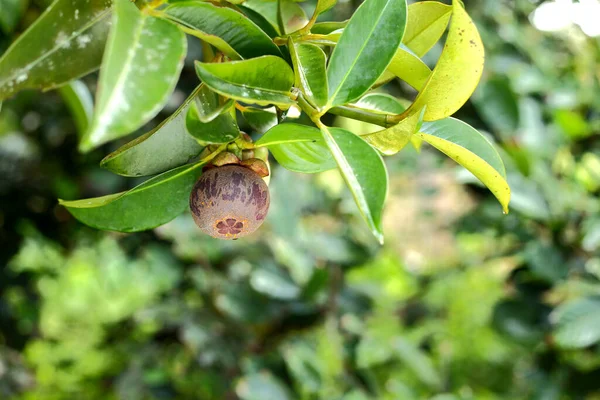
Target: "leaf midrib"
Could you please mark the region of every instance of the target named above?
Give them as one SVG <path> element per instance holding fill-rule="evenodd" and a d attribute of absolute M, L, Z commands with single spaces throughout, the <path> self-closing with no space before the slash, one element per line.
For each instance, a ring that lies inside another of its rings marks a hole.
<path fill-rule="evenodd" d="M 350 67 L 344 75 L 343 78 L 338 85 L 337 88 L 328 101 L 326 108 L 330 108 L 334 99 L 336 98 L 339 92 L 351 73 L 363 52 L 368 43 L 371 39 L 373 33 L 376 29 L 390 3 L 390 2 L 394 0 L 387 0 L 385 8 L 383 7 L 377 19 L 376 23 L 374 23 L 368 36 L 361 46 L 357 56 L 352 63 Z M 347 28 L 348 27 L 344 28 L 344 33 Z M 334 54 L 337 49 L 337 45 L 334 52 Z M 339 40 L 337 41 L 338 45 L 339 45 Z"/>
<path fill-rule="evenodd" d="M 416 32 L 416 34 L 411 38 L 410 42 L 414 41 L 415 39 L 428 29 L 435 23 L 441 19 L 447 14 L 452 12 L 452 6 L 447 6 L 449 7 L 446 12 L 442 14 L 432 21 L 432 23 L 428 25 L 424 28 Z M 408 47 L 410 47 L 407 42 L 403 43 Z M 422 3 L 413 3 L 416 4 L 424 4 Z"/>

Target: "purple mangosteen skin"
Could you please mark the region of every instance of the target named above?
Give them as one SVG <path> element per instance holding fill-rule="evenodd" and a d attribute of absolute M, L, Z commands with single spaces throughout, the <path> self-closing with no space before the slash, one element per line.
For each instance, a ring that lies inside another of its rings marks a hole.
<path fill-rule="evenodd" d="M 223 239 L 236 239 L 252 233 L 262 225 L 267 214 L 270 202 L 270 197 L 268 187 L 262 178 L 255 172 L 247 168 L 236 165 L 226 165 L 226 166 L 209 169 L 202 175 L 193 188 L 190 197 L 190 208 L 195 222 L 202 231 L 213 237 Z"/>

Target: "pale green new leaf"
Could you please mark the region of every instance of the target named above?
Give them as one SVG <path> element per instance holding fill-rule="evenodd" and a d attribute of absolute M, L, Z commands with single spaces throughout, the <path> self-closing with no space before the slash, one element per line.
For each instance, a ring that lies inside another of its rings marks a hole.
<path fill-rule="evenodd" d="M 423 112 L 413 114 L 403 120 L 399 123 L 389 128 L 363 136 L 362 138 L 385 155 L 392 155 L 397 153 L 401 150 L 408 144 L 412 137 L 417 131 L 419 126 L 422 121 Z"/>
<path fill-rule="evenodd" d="M 417 135 L 423 140 L 436 148 L 467 169 L 487 187 L 499 201 L 505 213 L 508 213 L 508 204 L 510 200 L 510 189 L 506 180 L 506 174 L 503 162 L 493 145 L 477 131 L 462 121 L 451 118 L 438 121 L 424 123 Z"/>
<path fill-rule="evenodd" d="M 387 70 L 399 78 L 403 80 L 418 91 L 421 91 L 430 75 L 431 71 L 427 65 L 407 48 L 403 45 L 401 45 L 396 52 Z"/>
<path fill-rule="evenodd" d="M 419 1 L 408 6 L 408 18 L 403 43 L 415 53 L 418 57 L 422 57 L 438 42 L 446 29 L 452 13 L 452 6 L 447 5 L 436 1 Z"/>
<path fill-rule="evenodd" d="M 427 106 L 424 117 L 424 121 L 434 121 L 448 117 L 458 110 L 469 98 L 477 86 L 483 70 L 484 60 L 484 47 L 476 27 L 460 2 L 455 0 L 452 7 L 452 18 L 445 46 L 438 62 L 425 85 L 406 114 L 415 113 Z"/>
<path fill-rule="evenodd" d="M 94 120 L 80 147 L 85 151 L 111 140 L 129 134 L 153 118 L 167 101 L 177 82 L 186 51 L 187 42 L 183 33 L 171 22 L 141 13 L 134 4 L 127 0 L 115 0 L 115 10 L 112 28 L 101 69 Z"/>
<path fill-rule="evenodd" d="M 85 7 L 72 0 L 56 0 L 44 12 L 11 46 L 0 58 L 0 100 L 8 98 L 23 89 L 51 89 L 96 70 L 100 65 L 109 29 L 111 0 L 90 0 Z"/>

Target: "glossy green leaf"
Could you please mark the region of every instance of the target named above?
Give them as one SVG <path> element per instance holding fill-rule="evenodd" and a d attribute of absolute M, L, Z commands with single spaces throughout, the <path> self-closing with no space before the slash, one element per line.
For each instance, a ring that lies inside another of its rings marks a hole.
<path fill-rule="evenodd" d="M 225 102 L 225 105 L 229 104 L 229 107 L 224 107 L 219 104 L 219 96 L 203 84 L 193 103 L 189 107 L 186 118 L 186 128 L 189 134 L 195 138 L 200 144 L 218 144 L 227 143 L 233 140 L 239 136 L 239 129 L 235 120 L 229 111 L 234 104 L 230 99 Z"/>
<path fill-rule="evenodd" d="M 277 116 L 275 112 L 274 108 L 272 108 L 272 113 L 266 110 L 255 108 L 250 107 L 246 107 L 242 112 L 243 117 L 253 130 L 261 134 L 266 132 L 274 126 L 277 125 Z"/>
<path fill-rule="evenodd" d="M 323 137 L 333 156 L 351 192 L 362 215 L 372 232 L 379 242 L 383 244 L 383 234 L 381 225 L 383 208 L 387 194 L 388 180 L 387 172 L 381 156 L 368 144 L 359 137 L 344 129 L 321 126 Z"/>
<path fill-rule="evenodd" d="M 74 119 L 79 135 L 82 136 L 87 130 L 92 119 L 94 107 L 92 94 L 87 86 L 82 82 L 78 80 L 74 80 L 60 87 L 59 91 L 71 113 Z"/>
<path fill-rule="evenodd" d="M 452 20 L 444 49 L 437 63 L 426 84 L 415 100 L 412 106 L 407 110 L 407 114 L 416 113 L 426 105 L 424 120 L 429 121 L 439 120 L 448 117 L 458 110 L 469 98 L 477 86 L 483 70 L 484 58 L 484 50 L 482 41 L 475 25 L 459 1 L 455 0 L 453 4 Z"/>
<path fill-rule="evenodd" d="M 289 47 L 294 67 L 296 87 L 300 88 L 306 97 L 312 104 L 318 108 L 322 108 L 326 104 L 328 96 L 328 88 L 326 70 L 326 57 L 324 52 L 318 46 L 305 43 L 294 44 L 290 38 L 290 43 Z"/>
<path fill-rule="evenodd" d="M 331 56 L 327 71 L 329 86 L 329 106 L 341 105 L 355 100 L 365 93 L 385 71 L 401 42 L 406 23 L 406 0 L 366 0 L 356 11 L 345 28 Z"/>
<path fill-rule="evenodd" d="M 395 97 L 385 93 L 368 93 L 352 104 L 354 106 L 377 113 L 388 114 L 401 114 L 406 108 L 402 102 Z"/>
<path fill-rule="evenodd" d="M 452 6 L 447 5 L 436 1 L 421 1 L 409 5 L 408 10 L 408 17 L 405 35 L 402 42 L 419 57 L 425 55 L 439 40 L 445 31 L 452 13 Z"/>
<path fill-rule="evenodd" d="M 417 113 L 411 115 L 392 127 L 366 135 L 362 136 L 362 138 L 385 155 L 392 155 L 397 153 L 407 145 L 413 136 L 418 130 L 419 126 L 422 121 L 423 113 Z"/>
<path fill-rule="evenodd" d="M 308 21 L 308 19 L 302 8 L 295 1 L 283 0 L 279 6 L 277 0 L 268 1 L 260 0 L 247 0 L 243 3 L 244 7 L 251 9 L 259 14 L 266 19 L 277 32 L 280 35 L 292 32 L 303 27 Z M 280 28 L 279 18 L 284 25 L 284 33 Z M 281 16 L 280 18 L 278 8 L 281 7 Z"/>
<path fill-rule="evenodd" d="M 238 9 L 243 12 L 246 17 L 250 19 L 256 25 L 270 37 L 273 38 L 279 36 L 278 32 L 272 24 L 262 15 L 256 11 L 246 6 L 242 5 L 238 5 Z"/>
<path fill-rule="evenodd" d="M 163 11 L 170 19 L 187 27 L 202 32 L 201 38 L 218 48 L 226 54 L 230 56 L 228 48 L 219 48 L 219 44 L 210 38 L 219 38 L 243 58 L 252 58 L 264 55 L 281 55 L 279 49 L 267 34 L 260 29 L 255 23 L 239 12 L 227 7 L 220 7 L 208 2 L 199 2 L 189 1 L 171 5 Z"/>
<path fill-rule="evenodd" d="M 86 8 L 71 0 L 58 0 L 48 7 L 33 25 L 15 41 L 0 59 L 0 100 L 7 98 L 24 89 L 51 89 L 87 74 L 98 68 L 101 62 L 110 23 L 110 0 L 90 0 Z"/>
<path fill-rule="evenodd" d="M 467 169 L 485 185 L 494 195 L 503 207 L 504 212 L 508 212 L 508 204 L 510 200 L 510 189 L 506 180 L 506 174 L 503 162 L 493 145 L 477 131 L 462 121 L 452 118 L 423 124 L 418 135 L 421 139 L 433 146 Z"/>
<path fill-rule="evenodd" d="M 273 56 L 263 56 L 254 59 L 215 64 L 196 62 L 196 71 L 201 80 L 213 90 L 219 94 L 249 103 L 264 105 L 275 104 L 283 107 L 290 106 L 293 102 L 290 97 L 290 91 L 294 82 L 294 73 L 287 63 L 281 58 Z"/>
<path fill-rule="evenodd" d="M 430 75 L 431 71 L 425 63 L 408 49 L 401 45 L 396 52 L 387 70 L 410 85 L 418 91 L 421 91 Z"/>
<path fill-rule="evenodd" d="M 162 19 L 142 14 L 133 3 L 127 0 L 116 0 L 113 24 L 101 69 L 94 120 L 80 147 L 85 151 L 111 140 L 128 134 L 137 129 L 156 115 L 167 101 L 177 82 L 183 64 L 187 43 L 184 34 L 172 23 Z"/>
<path fill-rule="evenodd" d="M 202 172 L 201 164 L 185 165 L 152 178 L 140 185 L 126 192 L 101 197 L 71 201 L 59 200 L 60 204 L 64 206 L 73 216 L 83 223 L 92 227 L 100 229 L 124 232 L 134 232 L 146 230 L 159 226 L 173 219 L 188 207 L 190 191 Z"/>
<path fill-rule="evenodd" d="M 321 172 L 332 169 L 336 167 L 336 163 L 323 139 L 321 132 L 317 129 L 309 126 L 290 123 L 285 123 L 274 126 L 254 144 L 259 147 L 267 146 L 280 165 L 287 169 L 297 172 L 308 173 L 314 173 Z"/>
<path fill-rule="evenodd" d="M 594 344 L 600 341 L 600 298 L 596 297 L 586 297 L 569 302 L 562 305 L 555 310 L 552 319 L 556 327 L 554 333 L 554 338 L 557 344 L 561 347 L 571 349 L 584 348 Z"/>
<path fill-rule="evenodd" d="M 126 176 L 144 176 L 157 174 L 185 164 L 200 153 L 203 147 L 187 133 L 185 126 L 185 119 L 190 105 L 200 90 L 199 86 L 172 115 L 151 131 L 128 143 L 104 158 L 101 162 L 101 166 L 115 173 Z"/>

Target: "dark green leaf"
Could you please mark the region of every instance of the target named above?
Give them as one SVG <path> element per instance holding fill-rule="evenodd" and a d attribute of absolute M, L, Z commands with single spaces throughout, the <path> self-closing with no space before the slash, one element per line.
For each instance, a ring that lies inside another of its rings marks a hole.
<path fill-rule="evenodd" d="M 30 88 L 37 89 L 50 89 L 94 71 L 100 65 L 110 22 L 110 0 L 90 0 L 86 8 L 71 0 L 58 0 L 51 5 L 26 32 L 19 37 L 6 52 L 0 60 L 0 100 L 7 98 L 21 90 Z"/>
<path fill-rule="evenodd" d="M 297 172 L 308 173 L 315 173 L 324 171 L 335 168 L 336 164 L 323 140 L 321 132 L 317 129 L 312 127 L 298 124 L 287 123 L 277 125 L 272 128 L 255 143 L 259 147 L 264 146 L 268 147 L 278 163 L 287 169 Z"/>
<path fill-rule="evenodd" d="M 340 105 L 355 100 L 368 90 L 384 72 L 392 59 L 401 42 L 406 23 L 406 16 L 407 8 L 405 0 L 366 0 L 357 10 L 347 25 L 334 50 L 329 63 L 327 73 L 329 84 L 329 106 Z"/>
<path fill-rule="evenodd" d="M 516 342 L 528 345 L 534 345 L 538 343 L 542 340 L 544 335 L 543 320 L 547 313 L 541 306 L 534 302 L 529 300 L 506 300 L 496 305 L 494 311 L 493 320 L 493 324 L 496 329 Z"/>
<path fill-rule="evenodd" d="M 11 33 L 16 27 L 28 6 L 28 0 L 2 0 L 0 3 L 0 30 L 7 34 Z"/>
<path fill-rule="evenodd" d="M 128 134 L 137 129 L 156 115 L 168 99 L 177 82 L 186 51 L 187 42 L 183 33 L 171 22 L 141 13 L 134 4 L 127 0 L 116 0 L 113 24 L 102 65 L 94 119 L 90 129 L 81 144 L 81 149 L 85 151 L 106 142 Z"/>
<path fill-rule="evenodd" d="M 87 86 L 82 82 L 78 80 L 74 80 L 60 87 L 59 91 L 71 113 L 75 121 L 79 135 L 84 135 L 88 128 L 93 115 L 93 97 Z"/>
<path fill-rule="evenodd" d="M 186 128 L 189 134 L 196 138 L 200 144 L 218 144 L 227 143 L 233 140 L 239 136 L 239 129 L 236 122 L 230 112 L 233 102 L 229 100 L 225 102 L 225 105 L 229 104 L 229 107 L 224 107 L 219 104 L 219 96 L 203 84 L 201 90 L 193 103 L 189 107 L 186 118 Z M 213 118 L 208 118 L 209 115 Z"/>
<path fill-rule="evenodd" d="M 225 7 L 220 7 L 208 2 L 199 2 L 189 1 L 171 5 L 164 11 L 168 18 L 192 29 L 198 30 L 204 34 L 203 39 L 219 48 L 219 44 L 212 41 L 207 37 L 215 37 L 223 40 L 243 58 L 252 58 L 264 55 L 281 55 L 279 49 L 273 42 L 268 35 L 253 22 L 242 14 L 232 9 Z M 225 52 L 227 49 L 219 49 Z"/>
<path fill-rule="evenodd" d="M 246 107 L 242 112 L 243 116 L 252 129 L 259 133 L 264 133 L 270 129 L 277 124 L 277 116 L 274 109 L 271 112 L 264 110 L 250 107 Z"/>
<path fill-rule="evenodd" d="M 101 197 L 71 201 L 59 200 L 60 204 L 67 208 L 74 217 L 85 224 L 98 229 L 126 232 L 135 232 L 151 229 L 161 225 L 173 219 L 185 210 L 189 202 L 189 196 L 193 186 L 202 172 L 202 163 L 192 165 L 185 165 L 152 178 L 140 185 L 129 191 Z"/>
<path fill-rule="evenodd" d="M 384 204 L 387 194 L 388 176 L 385 166 L 381 157 L 372 147 L 359 137 L 344 129 L 321 126 L 323 137 L 333 156 L 352 194 L 363 217 L 379 242 L 383 244 L 383 235 L 381 223 Z"/>
<path fill-rule="evenodd" d="M 190 105 L 200 90 L 199 86 L 172 115 L 151 131 L 128 143 L 104 158 L 101 162 L 101 166 L 115 173 L 126 176 L 143 176 L 152 175 L 166 171 L 184 164 L 201 152 L 202 146 L 187 133 L 185 126 L 185 119 Z"/>
<path fill-rule="evenodd" d="M 253 22 L 270 37 L 274 38 L 278 36 L 278 32 L 268 20 L 259 13 L 252 9 L 239 4 L 238 8 Z"/>
<path fill-rule="evenodd" d="M 294 73 L 287 63 L 281 58 L 273 56 L 263 56 L 254 59 L 216 64 L 196 62 L 196 71 L 201 80 L 213 90 L 219 94 L 249 103 L 253 103 L 261 105 L 275 104 L 285 107 L 294 104 L 289 95 L 294 82 Z"/>
<path fill-rule="evenodd" d="M 473 99 L 475 105 L 478 111 L 486 123 L 495 131 L 503 135 L 503 139 L 507 139 L 514 134 L 519 125 L 519 107 L 516 95 L 513 91 L 507 78 L 496 78 L 486 82 L 478 88 L 474 94 Z"/>
<path fill-rule="evenodd" d="M 554 338 L 557 344 L 562 347 L 571 349 L 587 347 L 596 343 L 600 340 L 600 298 L 596 297 L 587 297 L 568 302 L 557 308 L 552 315 L 552 319 L 555 325 Z"/>
<path fill-rule="evenodd" d="M 290 51 L 294 67 L 296 87 L 300 88 L 309 101 L 319 109 L 326 105 L 328 94 L 328 88 L 326 70 L 326 57 L 324 52 L 318 46 L 305 43 L 294 44 L 290 38 Z"/>

